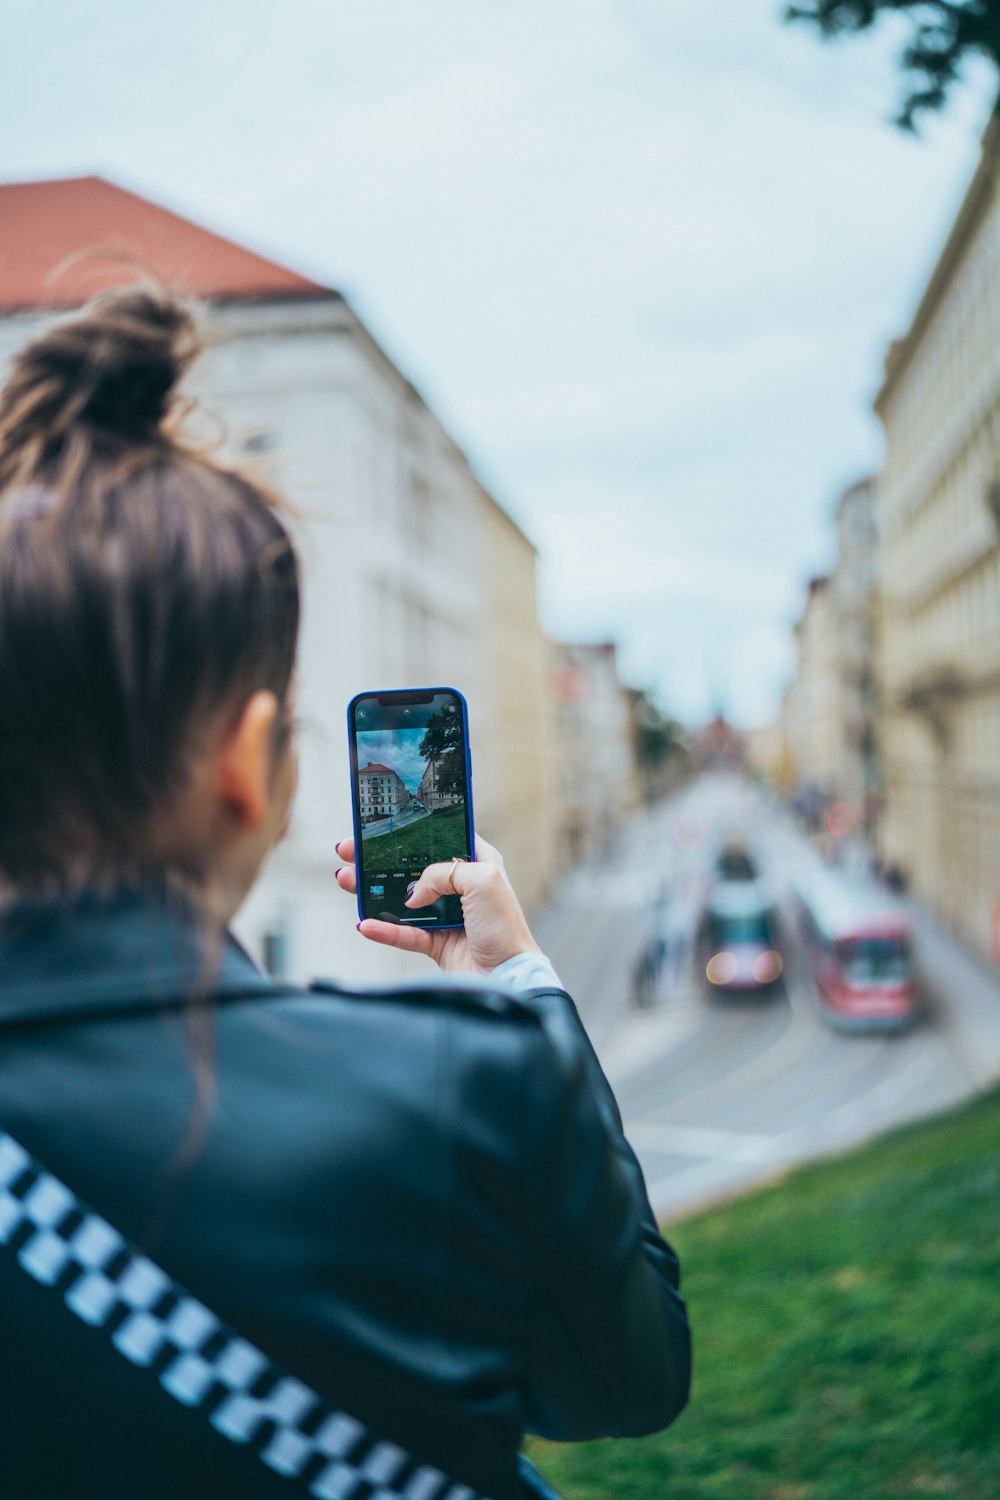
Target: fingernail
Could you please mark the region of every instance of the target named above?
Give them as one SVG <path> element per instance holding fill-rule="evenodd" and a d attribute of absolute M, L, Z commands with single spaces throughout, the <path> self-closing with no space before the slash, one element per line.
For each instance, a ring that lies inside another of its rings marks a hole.
<path fill-rule="evenodd" d="M 361 921 L 356 924 L 356 930 L 360 931 L 362 925 Z"/>
<path fill-rule="evenodd" d="M 335 871 L 335 880 L 346 866 L 338 866 Z"/>

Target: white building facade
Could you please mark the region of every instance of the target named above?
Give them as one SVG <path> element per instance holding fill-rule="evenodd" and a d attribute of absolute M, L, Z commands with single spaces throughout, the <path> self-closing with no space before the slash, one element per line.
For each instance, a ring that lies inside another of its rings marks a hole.
<path fill-rule="evenodd" d="M 555 861 L 550 657 L 537 617 L 535 548 L 480 483 L 460 449 L 344 299 L 97 178 L 28 186 L 48 191 L 47 222 L 58 226 L 62 240 L 47 250 L 29 239 L 39 215 L 21 213 L 23 245 L 10 254 L 20 279 L 6 288 L 0 261 L 0 364 L 52 316 L 23 290 L 37 260 L 39 287 L 45 292 L 46 252 L 54 261 L 73 243 L 71 218 L 80 204 L 84 251 L 107 219 L 109 240 L 116 227 L 157 270 L 156 247 L 176 242 L 186 290 L 200 291 L 211 341 L 187 385 L 225 425 L 225 448 L 287 499 L 303 571 L 303 614 L 296 703 L 300 727 L 300 781 L 288 836 L 274 853 L 238 919 L 237 931 L 255 954 L 269 956 L 294 981 L 321 974 L 357 981 L 390 979 L 424 962 L 362 941 L 356 933 L 357 907 L 336 885 L 337 844 L 352 828 L 345 706 L 361 690 L 454 685 L 468 698 L 476 826 L 504 852 L 511 877 L 529 911 L 545 895 Z M 225 294 L 223 272 L 242 278 L 240 295 Z M 19 185 L 8 188 L 11 224 L 17 221 Z M 143 242 L 141 229 L 148 218 L 158 232 Z M 280 287 L 280 295 L 268 295 L 268 276 Z M 260 289 L 246 291 L 259 269 Z M 52 214 L 65 198 L 67 215 Z"/>
<path fill-rule="evenodd" d="M 281 929 L 293 978 L 326 971 L 366 980 L 412 969 L 414 959 L 358 942 L 355 909 L 332 885 L 336 841 L 351 830 L 345 705 L 357 692 L 398 687 L 455 686 L 468 698 L 476 822 L 487 838 L 502 847 L 513 879 L 529 905 L 541 896 L 551 855 L 507 812 L 491 752 L 503 747 L 510 694 L 494 670 L 495 617 L 484 581 L 491 573 L 490 529 L 498 525 L 514 533 L 520 569 L 530 578 L 532 607 L 535 552 L 477 482 L 466 460 L 420 397 L 373 340 L 345 301 L 333 297 L 325 301 L 214 307 L 210 316 L 219 340 L 201 368 L 198 385 L 207 407 L 225 413 L 234 447 L 261 455 L 261 472 L 297 507 L 294 522 L 304 573 L 298 712 L 302 721 L 300 785 L 289 838 L 279 847 L 241 917 L 240 929 L 256 952 L 274 929 Z M 544 766 L 549 710 L 536 669 L 528 751 Z M 521 624 L 536 637 L 540 657 L 546 646 L 535 615 Z M 532 662 L 523 658 L 522 689 L 532 701 Z"/>
<path fill-rule="evenodd" d="M 410 803 L 411 796 L 398 774 L 390 768 L 378 763 L 371 763 L 359 769 L 359 813 L 362 824 L 396 814 Z"/>

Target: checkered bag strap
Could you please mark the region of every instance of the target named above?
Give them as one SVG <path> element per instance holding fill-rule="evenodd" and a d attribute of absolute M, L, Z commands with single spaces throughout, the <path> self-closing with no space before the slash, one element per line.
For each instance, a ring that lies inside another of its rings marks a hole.
<path fill-rule="evenodd" d="M 148 1369 L 168 1395 L 186 1407 L 200 1409 L 216 1431 L 236 1445 L 252 1445 L 262 1463 L 318 1500 L 486 1500 L 479 1493 L 372 1433 L 361 1421 L 329 1405 L 309 1387 L 285 1371 L 228 1326 L 77 1197 L 8 1134 L 0 1130 L 0 1246 L 13 1251 L 22 1269 L 39 1283 L 61 1293 L 67 1307 L 81 1321 L 108 1334 L 116 1351 L 135 1366 Z"/>

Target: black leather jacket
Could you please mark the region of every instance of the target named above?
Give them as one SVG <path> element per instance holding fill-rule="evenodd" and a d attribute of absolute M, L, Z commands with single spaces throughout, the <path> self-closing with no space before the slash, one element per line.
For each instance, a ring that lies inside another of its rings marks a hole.
<path fill-rule="evenodd" d="M 525 1430 L 560 1439 L 642 1434 L 669 1424 L 687 1400 L 691 1347 L 675 1257 L 658 1232 L 612 1097 L 568 995 L 415 988 L 360 994 L 325 984 L 294 992 L 263 977 L 234 939 L 227 943 L 206 1001 L 182 1003 L 204 980 L 193 913 L 132 891 L 17 904 L 0 912 L 0 1126 L 220 1316 L 317 1391 L 419 1456 L 496 1500 L 515 1500 L 515 1456 Z M 0 1460 L 4 1500 L 174 1500 L 187 1495 L 232 1500 L 288 1495 L 288 1483 L 168 1398 L 69 1314 L 56 1293 L 33 1285 L 0 1247 Z"/>

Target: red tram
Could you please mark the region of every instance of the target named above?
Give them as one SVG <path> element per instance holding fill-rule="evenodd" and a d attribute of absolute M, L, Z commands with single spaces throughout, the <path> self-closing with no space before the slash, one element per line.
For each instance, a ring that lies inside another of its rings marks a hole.
<path fill-rule="evenodd" d="M 912 923 L 904 906 L 873 883 L 835 870 L 821 869 L 800 884 L 798 891 L 803 936 L 814 976 L 822 1013 L 831 1024 L 847 1029 L 899 1029 L 913 1022 L 918 1012 L 918 999 L 912 952 Z"/>

